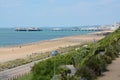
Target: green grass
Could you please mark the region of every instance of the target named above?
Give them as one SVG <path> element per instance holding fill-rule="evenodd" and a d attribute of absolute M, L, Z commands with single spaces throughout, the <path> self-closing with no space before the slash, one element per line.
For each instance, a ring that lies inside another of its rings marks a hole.
<path fill-rule="evenodd" d="M 25 75 L 20 77 L 17 79 L 15 80 L 32 80 L 32 73 L 27 73 L 29 74 L 25 74 Z"/>

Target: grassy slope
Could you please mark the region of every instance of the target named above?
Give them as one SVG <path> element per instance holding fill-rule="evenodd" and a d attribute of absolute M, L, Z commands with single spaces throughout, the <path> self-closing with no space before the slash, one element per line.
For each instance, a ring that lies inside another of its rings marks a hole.
<path fill-rule="evenodd" d="M 120 28 L 111 34 L 107 36 L 103 39 L 99 41 L 96 43 L 89 44 L 87 47 L 77 47 L 77 51 L 76 49 L 74 49 L 68 52 L 68 54 L 62 55 L 58 55 L 56 58 L 57 65 L 56 63 L 57 68 L 56 72 L 57 74 L 61 74 L 62 76 L 61 75 L 62 80 L 77 80 L 81 77 L 84 77 L 88 79 L 86 80 L 93 80 L 97 78 L 95 77 L 101 75 L 102 72 L 106 70 L 106 66 L 111 63 L 113 59 L 114 59 L 118 56 L 118 52 L 120 52 L 119 47 L 120 49 Z M 53 78 L 54 62 L 54 58 L 52 58 L 45 61 L 40 62 L 33 67 L 32 71 L 33 77 L 30 79 L 28 80 L 51 80 L 49 79 Z M 67 65 L 65 64 L 70 64 L 74 65 L 77 70 L 76 74 L 72 78 L 67 76 L 66 75 L 66 69 L 61 69 L 60 66 L 63 65 Z"/>

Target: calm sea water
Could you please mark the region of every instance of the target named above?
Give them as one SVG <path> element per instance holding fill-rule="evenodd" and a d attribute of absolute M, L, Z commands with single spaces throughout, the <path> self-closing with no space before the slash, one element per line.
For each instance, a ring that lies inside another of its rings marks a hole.
<path fill-rule="evenodd" d="M 48 40 L 52 39 L 57 38 L 68 36 L 82 34 L 87 34 L 92 32 L 94 31 L 49 31 L 45 30 L 41 31 L 30 31 L 32 32 L 24 31 L 26 32 L 22 31 L 14 31 L 14 29 L 10 28 L 12 29 L 6 28 L 0 28 L 0 46 L 12 46 L 22 44 L 30 43 L 39 41 Z"/>

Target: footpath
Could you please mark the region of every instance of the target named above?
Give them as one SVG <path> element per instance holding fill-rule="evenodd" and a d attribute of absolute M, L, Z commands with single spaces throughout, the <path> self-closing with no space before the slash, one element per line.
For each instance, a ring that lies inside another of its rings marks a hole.
<path fill-rule="evenodd" d="M 108 65 L 107 69 L 109 70 L 105 72 L 104 71 L 103 76 L 99 77 L 98 80 L 120 80 L 120 55 L 119 57 L 114 60 L 113 60 L 112 64 Z"/>
<path fill-rule="evenodd" d="M 23 65 L 13 68 L 5 70 L 0 72 L 0 80 L 14 80 L 18 77 L 23 76 L 25 74 L 26 74 L 30 73 L 31 69 L 31 67 L 33 67 L 35 63 L 37 63 L 43 60 L 45 60 L 50 58 L 52 57 L 50 57 L 40 60 L 36 61 Z"/>

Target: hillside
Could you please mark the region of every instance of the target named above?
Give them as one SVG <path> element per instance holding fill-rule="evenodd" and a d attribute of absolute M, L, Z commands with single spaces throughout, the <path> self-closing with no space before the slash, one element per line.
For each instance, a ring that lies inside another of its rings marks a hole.
<path fill-rule="evenodd" d="M 108 35 L 103 39 L 97 42 L 91 43 L 86 45 L 80 46 L 68 52 L 66 53 L 68 54 L 60 55 L 60 54 L 56 56 L 56 70 L 57 80 L 82 80 L 83 78 L 89 80 L 94 80 L 98 77 L 96 76 L 102 76 L 100 75 L 108 69 L 105 68 L 109 65 L 108 64 L 112 63 L 112 60 L 116 59 L 118 57 L 120 50 L 120 28 L 113 32 L 113 33 Z M 54 72 L 54 61 L 55 57 L 54 57 L 47 60 L 40 62 L 36 64 L 35 65 L 32 69 L 32 76 L 31 80 L 49 80 L 53 78 Z M 61 66 L 65 66 L 68 65 L 73 65 L 76 69 L 76 73 L 72 76 L 69 74 L 71 73 L 70 69 L 69 69 L 65 67 L 61 67 Z"/>

